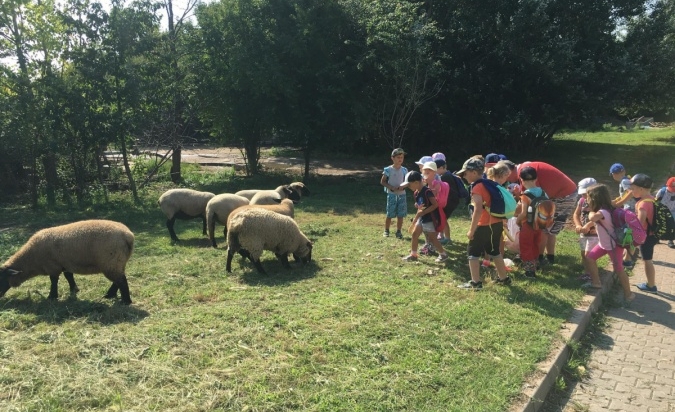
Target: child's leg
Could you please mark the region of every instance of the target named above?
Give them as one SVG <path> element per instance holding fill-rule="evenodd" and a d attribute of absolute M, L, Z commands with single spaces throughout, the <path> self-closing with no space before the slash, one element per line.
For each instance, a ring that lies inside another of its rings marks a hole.
<path fill-rule="evenodd" d="M 403 222 L 404 218 L 402 217 L 398 217 L 397 220 L 397 232 L 400 232 L 402 230 Z"/>
<path fill-rule="evenodd" d="M 597 264 L 597 260 L 609 252 L 605 250 L 598 245 L 597 245 L 587 254 L 587 258 L 591 263 L 588 268 L 589 270 L 589 274 L 591 277 L 591 283 L 593 287 L 601 288 L 602 284 L 599 275 Z"/>
<path fill-rule="evenodd" d="M 655 275 L 655 268 L 652 260 L 654 247 L 658 241 L 653 235 L 649 235 L 646 239 L 643 245 L 640 246 L 641 255 L 644 263 L 645 269 L 645 273 L 647 280 L 647 286 L 652 287 L 656 286 Z"/>
<path fill-rule="evenodd" d="M 649 286 L 655 286 L 655 268 L 653 262 L 653 260 L 644 260 L 645 271 L 646 279 L 647 277 L 647 282 Z"/>
<path fill-rule="evenodd" d="M 424 234 L 429 236 L 428 237 L 428 238 L 431 243 L 435 248 L 438 251 L 439 255 L 444 256 L 447 254 L 439 240 L 437 236 L 439 232 L 430 232 Z"/>
<path fill-rule="evenodd" d="M 632 299 L 632 292 L 631 292 L 629 279 L 624 270 L 623 263 L 624 249 L 621 247 L 617 247 L 610 252 L 610 256 L 612 259 L 612 263 L 615 273 L 616 273 L 623 290 L 624 298 L 629 300 Z"/>
<path fill-rule="evenodd" d="M 389 231 L 391 226 L 392 218 L 388 217 L 387 217 L 385 221 L 385 231 Z"/>
<path fill-rule="evenodd" d="M 417 254 L 417 252 L 419 241 L 419 237 L 422 232 L 422 228 L 421 224 L 416 224 L 414 230 L 412 234 L 411 246 L 411 250 L 412 254 Z"/>
<path fill-rule="evenodd" d="M 507 272 L 503 257 L 499 252 L 500 244 L 503 237 L 503 226 L 502 222 L 494 224 L 490 226 L 491 234 L 490 239 L 490 243 L 487 249 L 490 256 L 495 264 L 497 271 L 499 279 L 504 279 L 508 277 Z"/>
<path fill-rule="evenodd" d="M 481 282 L 480 273 L 480 263 L 478 258 L 470 256 L 469 259 L 469 267 L 471 276 L 471 280 L 474 282 Z"/>

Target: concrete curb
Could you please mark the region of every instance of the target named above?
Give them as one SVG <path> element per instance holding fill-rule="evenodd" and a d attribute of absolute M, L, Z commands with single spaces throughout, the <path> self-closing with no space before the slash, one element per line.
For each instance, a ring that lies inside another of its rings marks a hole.
<path fill-rule="evenodd" d="M 553 349 L 548 359 L 537 365 L 537 369 L 534 375 L 544 375 L 537 379 L 535 384 L 524 389 L 523 395 L 526 399 L 524 405 L 517 411 L 526 412 L 537 412 L 544 404 L 546 398 L 569 358 L 570 352 L 567 342 L 574 341 L 578 342 L 590 323 L 592 316 L 602 304 L 603 299 L 613 287 L 615 276 L 613 272 L 605 272 L 601 278 L 603 287 L 593 295 L 586 295 L 579 306 L 574 309 L 568 321 L 562 324 L 561 328 L 562 342 Z"/>

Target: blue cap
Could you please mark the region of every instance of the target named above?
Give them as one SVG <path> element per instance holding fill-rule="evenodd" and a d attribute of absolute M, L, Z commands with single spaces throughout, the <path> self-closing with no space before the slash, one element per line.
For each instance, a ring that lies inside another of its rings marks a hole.
<path fill-rule="evenodd" d="M 503 160 L 508 160 L 506 156 L 507 155 L 501 154 L 498 155 L 501 162 Z"/>
<path fill-rule="evenodd" d="M 495 163 L 499 162 L 500 159 L 498 154 L 494 153 L 489 153 L 485 158 L 485 163 Z"/>
<path fill-rule="evenodd" d="M 416 164 L 420 165 L 424 165 L 425 163 L 432 162 L 434 161 L 432 157 L 430 156 L 423 156 L 419 161 L 415 162 Z"/>
<path fill-rule="evenodd" d="M 610 168 L 610 175 L 615 173 L 619 173 L 620 172 L 625 171 L 625 169 L 623 165 L 619 163 L 614 163 Z"/>

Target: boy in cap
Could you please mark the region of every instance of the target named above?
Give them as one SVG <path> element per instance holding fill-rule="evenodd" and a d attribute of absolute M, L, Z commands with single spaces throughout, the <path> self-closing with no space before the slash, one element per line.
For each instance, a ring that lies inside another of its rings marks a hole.
<path fill-rule="evenodd" d="M 647 282 L 636 285 L 639 290 L 651 293 L 657 293 L 658 291 L 655 282 L 655 268 L 652 260 L 653 256 L 654 247 L 658 242 L 658 240 L 652 231 L 649 230 L 649 222 L 654 222 L 654 214 L 655 210 L 654 203 L 655 199 L 651 194 L 651 189 L 653 185 L 653 181 L 648 175 L 639 173 L 630 178 L 630 189 L 634 197 L 638 200 L 635 207 L 637 216 L 647 233 L 646 241 L 639 247 L 641 256 L 643 260 Z"/>
<path fill-rule="evenodd" d="M 675 177 L 670 177 L 667 182 L 665 187 L 663 187 L 657 192 L 656 196 L 656 200 L 667 207 L 675 219 Z M 674 240 L 668 240 L 668 247 L 675 248 Z"/>
<path fill-rule="evenodd" d="M 417 251 L 419 235 L 424 233 L 427 238 L 440 253 L 435 261 L 440 263 L 448 260 L 448 255 L 444 250 L 436 237 L 436 226 L 434 222 L 439 222 L 440 218 L 437 201 L 431 189 L 423 184 L 423 178 L 422 174 L 416 171 L 406 173 L 404 185 L 414 192 L 415 203 L 417 211 L 412 224 L 413 229 L 412 232 L 411 251 L 409 255 L 403 258 L 404 261 L 417 261 L 419 257 Z"/>
<path fill-rule="evenodd" d="M 483 286 L 480 276 L 480 259 L 485 252 L 490 256 L 495 264 L 498 274 L 497 285 L 511 285 L 511 279 L 507 274 L 506 267 L 500 251 L 500 243 L 502 238 L 503 226 L 502 219 L 489 214 L 485 207 L 490 207 L 491 203 L 490 193 L 483 183 L 476 183 L 482 176 L 485 168 L 482 160 L 474 157 L 467 160 L 458 174 L 471 184 L 471 194 L 473 206 L 471 225 L 467 235 L 469 242 L 467 250 L 471 280 L 457 287 L 472 290 L 481 290 Z"/>
<path fill-rule="evenodd" d="M 395 236 L 399 239 L 403 238 L 401 231 L 404 217 L 407 215 L 407 200 L 405 188 L 401 186 L 404 182 L 405 175 L 408 172 L 406 168 L 402 166 L 405 154 L 404 149 L 397 148 L 392 151 L 391 155 L 392 165 L 384 168 L 380 183 L 384 188 L 385 193 L 387 193 L 386 214 L 385 227 L 383 236 L 387 238 L 390 234 L 390 226 L 393 218 L 397 218 L 397 230 Z"/>

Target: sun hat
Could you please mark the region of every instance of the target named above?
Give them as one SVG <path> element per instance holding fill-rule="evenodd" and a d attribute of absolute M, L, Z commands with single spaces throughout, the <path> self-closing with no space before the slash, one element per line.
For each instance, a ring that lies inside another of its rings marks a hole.
<path fill-rule="evenodd" d="M 424 163 L 423 167 L 423 171 L 425 169 L 429 169 L 435 171 L 437 171 L 437 167 L 436 162 L 432 161 Z"/>
<path fill-rule="evenodd" d="M 415 162 L 418 165 L 424 165 L 425 163 L 433 161 L 433 158 L 430 156 L 422 156 L 419 161 Z"/>
<path fill-rule="evenodd" d="M 596 184 L 597 184 L 597 182 L 595 178 L 589 177 L 590 178 L 585 178 L 581 180 L 578 184 L 578 193 L 579 195 L 587 193 L 588 188 Z"/>
<path fill-rule="evenodd" d="M 460 175 L 461 175 L 467 171 L 468 170 L 474 170 L 483 171 L 485 167 L 483 162 L 481 159 L 475 158 L 471 158 L 467 160 L 466 160 L 462 167 L 462 169 L 455 174 Z"/>
<path fill-rule="evenodd" d="M 611 174 L 619 173 L 623 171 L 625 171 L 625 169 L 623 165 L 619 163 L 616 163 L 611 166 L 609 171 L 611 176 Z"/>
<path fill-rule="evenodd" d="M 672 177 L 668 179 L 667 184 L 667 191 L 673 193 L 675 193 L 675 177 Z"/>
<path fill-rule="evenodd" d="M 445 155 L 444 154 L 440 152 L 437 152 L 432 155 L 432 160 L 436 161 L 437 160 L 441 160 L 445 161 L 446 159 Z"/>
<path fill-rule="evenodd" d="M 401 154 L 406 154 L 404 150 L 401 148 L 397 148 L 393 150 L 391 154 L 391 157 L 394 157 Z"/>
<path fill-rule="evenodd" d="M 634 185 L 638 187 L 649 189 L 651 189 L 653 185 L 653 180 L 648 175 L 640 173 L 638 173 L 631 178 L 631 185 Z"/>
<path fill-rule="evenodd" d="M 537 171 L 533 167 L 527 166 L 525 167 L 524 167 L 520 170 L 519 175 L 520 179 L 524 181 L 529 181 L 536 180 L 537 178 Z"/>

